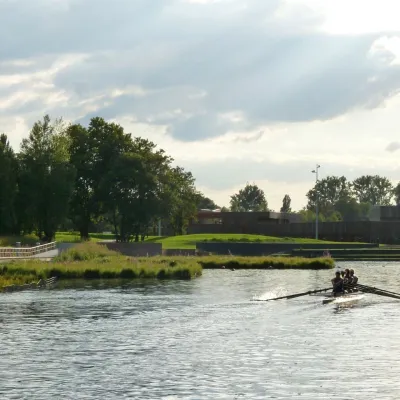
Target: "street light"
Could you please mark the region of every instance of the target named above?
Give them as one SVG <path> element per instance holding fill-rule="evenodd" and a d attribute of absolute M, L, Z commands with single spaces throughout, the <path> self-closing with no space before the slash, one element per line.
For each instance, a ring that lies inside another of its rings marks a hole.
<path fill-rule="evenodd" d="M 318 171 L 320 167 L 320 165 L 318 164 L 316 164 L 316 168 L 314 170 L 310 171 L 316 175 L 316 184 L 315 188 L 316 196 L 316 214 L 315 231 L 315 237 L 318 241 L 318 203 L 319 199 L 317 186 L 318 180 Z"/>

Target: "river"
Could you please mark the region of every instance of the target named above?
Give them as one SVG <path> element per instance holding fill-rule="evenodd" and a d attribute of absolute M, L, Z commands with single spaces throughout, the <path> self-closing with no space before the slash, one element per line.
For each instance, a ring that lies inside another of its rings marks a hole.
<path fill-rule="evenodd" d="M 367 294 L 364 299 L 348 308 L 339 308 L 334 304 L 322 305 L 321 297 L 304 297 L 273 302 L 252 302 L 252 298 L 265 298 L 328 286 L 333 271 L 244 271 L 215 270 L 205 271 L 203 277 L 191 281 L 135 283 L 120 287 L 76 288 L 0 295 L 0 399 L 298 399 L 312 400 L 317 399 L 400 399 L 400 301 Z M 355 269 L 361 283 L 400 292 L 400 263 L 346 263 Z"/>

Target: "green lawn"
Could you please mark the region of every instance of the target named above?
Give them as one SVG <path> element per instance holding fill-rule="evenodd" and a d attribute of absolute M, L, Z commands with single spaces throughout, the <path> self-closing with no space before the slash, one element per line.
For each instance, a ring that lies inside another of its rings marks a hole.
<path fill-rule="evenodd" d="M 164 249 L 195 249 L 196 242 L 208 241 L 215 242 L 247 242 L 270 243 L 319 243 L 323 244 L 336 243 L 338 242 L 317 240 L 308 238 L 300 238 L 278 237 L 260 235 L 242 234 L 197 234 L 193 235 L 188 235 L 164 237 L 159 237 L 155 236 L 146 238 L 146 241 L 158 243 L 162 243 Z M 16 242 L 20 242 L 24 245 L 34 245 L 39 239 L 33 235 L 20 237 L 16 236 L 0 237 L 0 246 L 14 246 Z M 69 243 L 76 243 L 80 242 L 79 232 L 57 232 L 55 241 Z M 112 234 L 94 233 L 90 234 L 91 241 L 96 242 L 106 240 L 114 240 L 116 236 Z"/>
<path fill-rule="evenodd" d="M 77 243 L 81 241 L 80 238 L 79 232 L 57 232 L 56 237 L 56 242 L 73 243 Z M 115 235 L 113 234 L 97 233 L 91 233 L 89 234 L 91 241 L 96 242 L 106 240 L 115 240 Z"/>
<path fill-rule="evenodd" d="M 332 242 L 306 238 L 295 238 L 266 236 L 262 235 L 238 234 L 197 234 L 193 235 L 189 235 L 165 237 L 151 237 L 146 240 L 158 243 L 162 243 L 164 249 L 196 249 L 196 242 L 208 241 L 213 242 L 224 242 L 228 241 L 235 242 L 248 242 L 271 243 L 338 243 L 336 242 Z"/>
<path fill-rule="evenodd" d="M 14 247 L 16 242 L 21 242 L 22 245 L 35 245 L 39 240 L 37 236 L 32 234 L 33 235 L 17 236 L 4 236 L 0 237 L 0 247 Z M 77 243 L 81 242 L 79 232 L 57 232 L 55 240 L 58 242 L 71 243 Z M 115 235 L 111 234 L 95 233 L 90 234 L 91 241 L 96 242 L 104 240 L 115 240 Z"/>

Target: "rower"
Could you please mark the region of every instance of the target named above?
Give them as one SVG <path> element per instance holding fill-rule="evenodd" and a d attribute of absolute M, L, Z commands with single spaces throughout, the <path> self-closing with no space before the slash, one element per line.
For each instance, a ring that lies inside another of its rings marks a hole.
<path fill-rule="evenodd" d="M 343 287 L 344 282 L 339 271 L 338 270 L 335 274 L 335 279 L 334 277 L 331 281 L 333 286 L 333 295 L 335 296 L 338 294 L 344 293 L 344 285 Z"/>
<path fill-rule="evenodd" d="M 345 282 L 345 288 L 349 293 L 358 291 L 357 290 L 357 288 L 355 287 L 358 281 L 358 276 L 357 278 L 354 274 L 354 270 L 350 268 L 349 272 L 349 276 L 347 280 Z"/>
<path fill-rule="evenodd" d="M 350 277 L 350 271 L 347 267 L 345 270 L 345 279 L 349 279 Z"/>
<path fill-rule="evenodd" d="M 353 286 L 357 285 L 358 281 L 358 277 L 355 274 L 353 269 L 350 269 L 350 273 L 351 285 Z"/>
<path fill-rule="evenodd" d="M 344 282 L 344 285 L 348 285 L 350 282 L 350 270 L 346 268 L 345 270 L 345 274 L 343 278 Z"/>

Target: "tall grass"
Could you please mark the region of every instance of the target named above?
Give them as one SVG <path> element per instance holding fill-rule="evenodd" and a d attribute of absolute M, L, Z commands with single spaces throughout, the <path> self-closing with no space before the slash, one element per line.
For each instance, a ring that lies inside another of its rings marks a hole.
<path fill-rule="evenodd" d="M 168 258 L 135 258 L 123 256 L 95 243 L 81 243 L 73 248 L 67 250 L 50 262 L 32 259 L 26 260 L 16 260 L 1 264 L 0 270 L 0 288 L 12 284 L 22 284 L 52 277 L 69 280 L 80 279 L 92 280 L 97 279 L 191 279 L 202 274 L 202 265 L 188 259 L 182 260 L 178 263 Z"/>
<path fill-rule="evenodd" d="M 0 264 L 0 287 L 15 284 L 19 285 L 53 277 L 65 280 L 83 279 L 87 280 L 108 279 L 191 279 L 202 275 L 202 268 L 212 269 L 221 267 L 240 269 L 267 269 L 271 268 L 288 269 L 326 269 L 333 268 L 335 262 L 329 258 L 319 258 L 309 259 L 298 257 L 235 257 L 225 256 L 189 257 L 185 256 L 169 257 L 144 257 L 136 258 L 123 256 L 118 253 L 96 243 L 86 242 L 65 251 L 51 262 L 47 262 L 33 259 L 25 260 L 15 260 Z"/>
<path fill-rule="evenodd" d="M 315 270 L 320 269 L 329 269 L 334 268 L 334 260 L 330 258 L 316 258 L 286 257 L 240 257 L 222 256 L 216 257 L 213 256 L 209 257 L 201 257 L 198 262 L 205 269 L 213 269 L 225 267 L 227 268 L 244 269 L 311 269 Z"/>
<path fill-rule="evenodd" d="M 120 254 L 114 251 L 110 250 L 106 247 L 93 242 L 84 242 L 77 245 L 63 252 L 57 257 L 53 260 L 56 262 L 65 262 L 86 261 L 98 259 L 99 261 L 103 262 L 103 259 L 110 257 L 121 257 Z"/>

